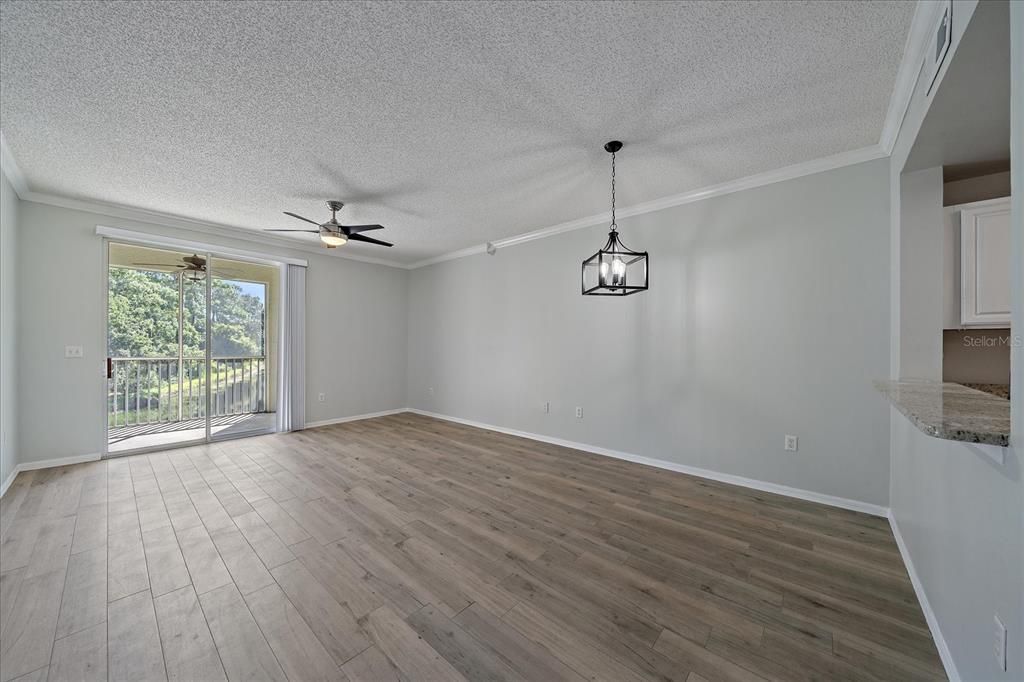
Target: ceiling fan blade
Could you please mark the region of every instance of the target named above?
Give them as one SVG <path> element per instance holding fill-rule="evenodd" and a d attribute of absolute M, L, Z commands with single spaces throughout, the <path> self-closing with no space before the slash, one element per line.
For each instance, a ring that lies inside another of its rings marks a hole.
<path fill-rule="evenodd" d="M 373 224 L 371 225 L 364 225 L 342 226 L 343 230 L 350 235 L 373 230 L 384 229 L 384 226 L 377 224 Z"/>
<path fill-rule="evenodd" d="M 367 243 L 375 244 L 387 247 L 392 247 L 393 244 L 358 234 L 350 234 L 348 238 L 352 241 L 366 242 Z"/>
<path fill-rule="evenodd" d="M 156 263 L 131 263 L 132 266 L 154 267 L 175 268 L 187 268 L 188 266 L 180 264 Z"/>
<path fill-rule="evenodd" d="M 285 211 L 284 214 L 310 223 L 319 227 L 320 224 L 314 221 L 294 213 Z"/>
<path fill-rule="evenodd" d="M 319 234 L 320 230 L 293 229 L 266 229 L 262 231 L 283 232 L 295 232 L 310 233 Z"/>

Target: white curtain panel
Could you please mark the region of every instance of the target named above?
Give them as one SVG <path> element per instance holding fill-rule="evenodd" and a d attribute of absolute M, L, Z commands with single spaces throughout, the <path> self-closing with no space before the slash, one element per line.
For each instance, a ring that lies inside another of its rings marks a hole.
<path fill-rule="evenodd" d="M 280 396 L 278 414 L 278 429 L 283 432 L 301 430 L 305 425 L 305 335 L 306 267 L 290 264 L 285 266 L 282 277 L 284 310 L 282 327 L 280 373 Z"/>

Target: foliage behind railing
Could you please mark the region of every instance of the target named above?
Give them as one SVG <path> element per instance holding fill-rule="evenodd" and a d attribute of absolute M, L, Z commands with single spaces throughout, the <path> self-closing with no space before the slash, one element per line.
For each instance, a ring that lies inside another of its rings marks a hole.
<path fill-rule="evenodd" d="M 207 414 L 205 358 L 111 358 L 111 375 L 108 391 L 108 423 L 110 427 L 120 427 L 171 422 L 205 418 Z M 266 357 L 212 357 L 210 372 L 210 413 L 212 417 L 268 411 L 268 382 Z"/>

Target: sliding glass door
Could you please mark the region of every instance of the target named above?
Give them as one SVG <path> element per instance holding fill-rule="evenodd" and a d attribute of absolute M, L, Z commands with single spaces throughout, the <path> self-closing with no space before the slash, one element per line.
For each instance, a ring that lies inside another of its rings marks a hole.
<path fill-rule="evenodd" d="M 211 383 L 211 438 L 222 439 L 273 431 L 276 419 L 276 380 L 274 382 L 277 334 L 267 331 L 276 329 L 277 294 L 280 279 L 278 267 L 214 257 L 211 261 L 211 303 L 210 307 L 211 349 L 210 369 Z"/>
<path fill-rule="evenodd" d="M 207 253 L 192 253 L 110 242 L 108 252 L 107 451 L 113 455 L 274 431 L 276 398 L 274 377 L 276 345 L 278 267 L 217 257 Z"/>

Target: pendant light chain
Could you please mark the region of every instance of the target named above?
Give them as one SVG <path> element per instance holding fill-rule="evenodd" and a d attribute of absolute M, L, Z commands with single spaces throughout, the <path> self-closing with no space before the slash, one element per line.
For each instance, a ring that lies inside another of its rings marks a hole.
<path fill-rule="evenodd" d="M 616 154 L 612 151 L 611 156 L 611 212 L 612 218 L 610 227 L 613 232 L 617 230 L 616 217 L 616 188 L 615 183 L 616 179 L 615 164 Z"/>

